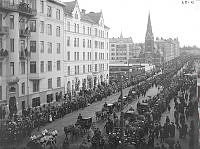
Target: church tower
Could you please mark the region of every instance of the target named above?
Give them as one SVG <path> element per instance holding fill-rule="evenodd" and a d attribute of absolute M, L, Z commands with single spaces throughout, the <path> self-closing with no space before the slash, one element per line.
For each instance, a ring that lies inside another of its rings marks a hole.
<path fill-rule="evenodd" d="M 154 50 L 154 36 L 152 30 L 151 21 L 150 14 L 149 12 L 147 27 L 145 39 L 145 62 L 148 63 L 152 63 L 152 58 Z"/>

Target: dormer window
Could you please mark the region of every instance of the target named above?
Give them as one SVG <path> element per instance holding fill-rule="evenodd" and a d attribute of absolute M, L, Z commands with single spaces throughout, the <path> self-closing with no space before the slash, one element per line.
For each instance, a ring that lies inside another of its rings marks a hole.
<path fill-rule="evenodd" d="M 75 14 L 75 19 L 78 19 L 78 15 L 77 10 Z"/>

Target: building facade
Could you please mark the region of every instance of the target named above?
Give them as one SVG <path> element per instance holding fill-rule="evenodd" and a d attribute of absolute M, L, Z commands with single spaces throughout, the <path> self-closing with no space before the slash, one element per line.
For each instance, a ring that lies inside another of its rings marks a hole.
<path fill-rule="evenodd" d="M 127 38 L 124 38 L 122 34 L 122 32 L 120 36 L 121 37 L 115 38 L 114 37 L 109 39 L 110 53 L 109 51 L 110 61 L 111 65 L 113 63 L 125 63 L 127 64 L 129 59 L 133 56 L 133 42 L 131 37 Z"/>
<path fill-rule="evenodd" d="M 159 38 L 161 39 L 157 38 L 156 37 L 155 44 L 155 49 L 157 49 L 162 56 L 163 58 L 163 62 L 167 62 L 179 56 L 180 56 L 180 54 L 179 43 L 178 38 L 173 39 L 171 38 L 167 39 Z"/>
<path fill-rule="evenodd" d="M 77 0 L 70 2 L 62 3 L 56 0 L 17 0 L 11 3 L 9 0 L 0 1 L 0 110 L 5 108 L 12 113 L 21 112 L 23 108 L 31 107 L 35 107 L 56 101 L 61 101 L 62 95 L 68 91 L 72 92 L 87 88 L 92 88 L 103 82 L 109 82 L 109 43 L 108 34 L 109 28 L 105 26 L 102 12 L 97 13 L 91 12 L 86 14 L 84 10 L 80 11 Z"/>
<path fill-rule="evenodd" d="M 65 64 L 64 62 L 64 67 L 65 91 L 73 93 L 82 89 L 88 88 L 92 88 L 96 86 L 102 82 L 109 82 L 109 61 L 108 56 L 109 52 L 109 48 L 108 44 L 109 44 L 108 34 L 109 28 L 104 25 L 103 13 L 101 12 L 96 13 L 92 12 L 87 13 L 84 9 L 80 10 L 77 0 L 69 2 L 65 2 L 64 15 L 64 58 Z"/>

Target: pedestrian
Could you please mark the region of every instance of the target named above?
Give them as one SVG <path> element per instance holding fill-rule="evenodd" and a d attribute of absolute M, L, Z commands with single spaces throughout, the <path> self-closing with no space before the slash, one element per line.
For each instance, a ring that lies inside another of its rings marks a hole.
<path fill-rule="evenodd" d="M 161 126 L 160 133 L 160 142 L 163 143 L 164 141 L 164 136 L 165 136 L 164 132 L 164 128 L 162 127 Z"/>
<path fill-rule="evenodd" d="M 168 105 L 168 112 L 170 112 L 171 107 L 172 106 Z"/>
<path fill-rule="evenodd" d="M 177 141 L 174 147 L 174 149 L 182 149 L 179 141 Z"/>
<path fill-rule="evenodd" d="M 171 122 L 170 127 L 170 137 L 175 137 L 175 127 L 174 122 Z"/>
<path fill-rule="evenodd" d="M 69 147 L 69 142 L 68 137 L 65 137 L 64 141 L 62 145 L 62 149 L 68 149 Z"/>

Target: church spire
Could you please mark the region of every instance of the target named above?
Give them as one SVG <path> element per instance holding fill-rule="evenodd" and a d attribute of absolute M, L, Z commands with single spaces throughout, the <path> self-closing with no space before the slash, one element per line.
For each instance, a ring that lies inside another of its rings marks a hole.
<path fill-rule="evenodd" d="M 152 37 L 153 35 L 151 23 L 150 13 L 149 11 L 148 20 L 146 34 L 146 38 L 148 34 Z"/>

